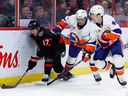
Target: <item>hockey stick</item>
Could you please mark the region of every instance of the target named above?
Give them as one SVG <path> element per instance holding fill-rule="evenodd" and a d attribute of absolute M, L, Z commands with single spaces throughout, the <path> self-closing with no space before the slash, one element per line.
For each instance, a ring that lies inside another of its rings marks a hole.
<path fill-rule="evenodd" d="M 81 60 L 79 61 L 72 66 L 69 70 L 65 70 L 61 73 L 60 74 L 60 75 L 51 81 L 47 83 L 47 86 L 51 84 L 57 80 L 64 76 L 64 74 L 65 74 L 71 70 L 77 65 L 84 60 Z M 60 35 L 65 38 L 70 40 L 70 41 L 75 43 L 79 45 L 80 46 L 82 46 L 88 43 L 88 42 L 91 38 L 91 37 L 85 42 L 82 44 L 81 44 L 78 42 L 76 42 L 72 39 L 71 39 L 68 37 L 60 33 L 59 35 Z"/>
<path fill-rule="evenodd" d="M 3 89 L 5 89 L 16 88 L 23 78 L 27 73 L 29 71 L 29 67 L 22 76 L 15 85 L 10 86 L 8 85 L 3 84 L 1 87 Z"/>
<path fill-rule="evenodd" d="M 71 70 L 76 66 L 82 62 L 84 60 L 81 60 L 79 61 L 72 66 L 69 70 L 65 70 L 61 73 L 60 74 L 60 75 L 51 81 L 47 83 L 47 86 L 51 84 L 57 80 L 64 76 L 64 74 L 65 74 Z"/>
<path fill-rule="evenodd" d="M 76 43 L 77 45 L 82 46 L 88 43 L 88 41 L 93 37 L 91 37 L 85 42 L 81 44 L 80 42 L 76 42 L 76 41 L 60 33 L 55 33 L 55 32 L 51 30 L 51 33 L 55 34 L 53 35 L 57 35 L 57 34 L 63 37 L 64 38 L 65 38 L 71 41 L 72 42 Z M 91 36 L 90 35 L 90 34 L 87 35 L 83 37 Z M 78 37 L 77 34 L 76 36 Z"/>
<path fill-rule="evenodd" d="M 82 62 L 84 60 L 81 60 L 79 61 L 72 66 L 69 70 L 65 70 L 61 73 L 60 74 L 60 75 L 51 81 L 47 83 L 47 86 L 51 84 L 57 80 L 64 76 L 64 74 L 65 74 L 71 70 L 76 66 Z M 98 47 L 92 54 L 101 48 L 102 47 Z"/>

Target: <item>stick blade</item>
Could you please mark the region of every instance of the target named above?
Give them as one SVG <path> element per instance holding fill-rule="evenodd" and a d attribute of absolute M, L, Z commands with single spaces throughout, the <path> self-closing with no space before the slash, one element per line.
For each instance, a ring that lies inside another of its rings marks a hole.
<path fill-rule="evenodd" d="M 7 89 L 14 88 L 17 86 L 8 86 L 4 84 L 0 87 L 3 89 Z"/>

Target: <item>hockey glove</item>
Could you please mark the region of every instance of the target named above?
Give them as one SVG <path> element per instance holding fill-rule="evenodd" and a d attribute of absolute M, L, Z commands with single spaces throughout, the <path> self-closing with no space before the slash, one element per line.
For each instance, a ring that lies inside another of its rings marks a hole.
<path fill-rule="evenodd" d="M 107 30 L 103 32 L 101 36 L 102 39 L 106 41 L 109 41 L 110 40 L 108 36 L 110 33 L 110 32 L 111 31 Z"/>
<path fill-rule="evenodd" d="M 71 40 L 70 44 L 76 46 L 77 46 L 77 44 L 79 41 L 79 37 L 74 33 L 70 33 L 70 42 Z"/>
<path fill-rule="evenodd" d="M 28 70 L 32 70 L 37 64 L 37 61 L 41 58 L 37 57 L 31 57 L 31 58 L 28 63 Z"/>

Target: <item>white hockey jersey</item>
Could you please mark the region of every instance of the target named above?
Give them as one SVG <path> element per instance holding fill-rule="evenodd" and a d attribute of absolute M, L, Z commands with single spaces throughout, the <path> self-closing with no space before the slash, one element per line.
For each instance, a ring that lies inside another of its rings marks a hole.
<path fill-rule="evenodd" d="M 115 20 L 112 16 L 108 15 L 103 15 L 103 21 L 101 25 L 97 25 L 99 26 L 99 30 L 97 30 L 97 37 L 99 38 L 97 38 L 99 41 L 101 46 L 106 47 L 110 44 L 108 43 L 112 43 L 109 41 L 113 41 L 119 39 L 122 33 L 122 32 L 119 26 L 115 21 Z"/>
<path fill-rule="evenodd" d="M 80 40 L 84 40 L 82 39 L 86 40 L 90 39 L 89 42 L 95 42 L 96 38 L 95 35 L 97 34 L 95 32 L 96 28 L 95 30 L 96 26 L 95 28 L 96 25 L 92 22 L 89 20 L 87 20 L 87 22 L 85 26 L 81 29 L 78 28 L 77 23 L 76 15 L 70 15 L 72 16 L 67 16 L 65 17 L 65 21 L 70 28 L 70 32 L 74 33 L 78 36 Z"/>
<path fill-rule="evenodd" d="M 79 40 L 87 40 L 85 41 L 89 40 L 87 44 L 88 46 L 86 48 L 87 50 L 93 48 L 91 47 L 95 47 L 97 36 L 96 38 L 97 35 L 96 30 L 98 30 L 99 29 L 96 24 L 95 24 L 91 21 L 88 19 L 87 22 L 83 28 L 81 29 L 78 28 L 77 23 L 76 15 L 70 15 L 72 16 L 67 16 L 63 19 L 61 20 L 58 26 L 60 29 L 63 29 L 67 24 L 70 28 L 70 32 L 75 33 L 79 38 Z"/>

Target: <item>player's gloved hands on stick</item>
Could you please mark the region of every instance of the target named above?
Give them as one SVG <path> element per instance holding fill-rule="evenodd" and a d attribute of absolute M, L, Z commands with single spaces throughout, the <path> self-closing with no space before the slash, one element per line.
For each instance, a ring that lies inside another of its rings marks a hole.
<path fill-rule="evenodd" d="M 31 58 L 28 63 L 28 70 L 32 70 L 37 64 L 37 62 L 39 59 L 39 57 L 31 57 Z"/>
<path fill-rule="evenodd" d="M 71 43 L 69 44 L 76 46 L 77 46 L 78 41 L 79 43 L 79 38 L 77 37 L 78 36 L 73 33 L 70 33 L 70 39 Z"/>

